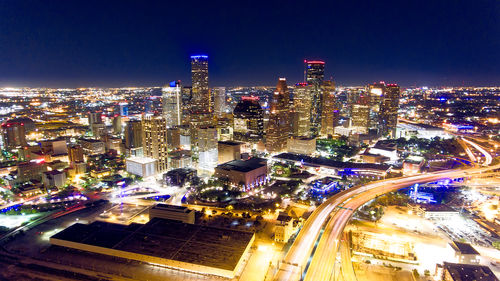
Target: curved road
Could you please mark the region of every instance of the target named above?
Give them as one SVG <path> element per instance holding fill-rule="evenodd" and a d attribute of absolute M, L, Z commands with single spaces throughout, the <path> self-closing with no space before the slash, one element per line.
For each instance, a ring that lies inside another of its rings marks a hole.
<path fill-rule="evenodd" d="M 351 216 L 353 210 L 379 195 L 406 187 L 416 183 L 429 182 L 447 178 L 457 178 L 470 176 L 477 173 L 481 173 L 500 168 L 500 164 L 495 166 L 480 168 L 473 168 L 465 170 L 457 170 L 443 171 L 407 177 L 390 179 L 379 181 L 363 186 L 356 187 L 342 192 L 330 198 L 318 207 L 306 222 L 281 264 L 275 276 L 274 280 L 300 280 L 302 273 L 306 267 L 323 225 L 335 209 L 338 209 L 328 223 L 317 246 L 316 250 L 308 268 L 305 280 L 329 280 L 333 275 L 334 265 L 341 235 L 344 228 Z"/>

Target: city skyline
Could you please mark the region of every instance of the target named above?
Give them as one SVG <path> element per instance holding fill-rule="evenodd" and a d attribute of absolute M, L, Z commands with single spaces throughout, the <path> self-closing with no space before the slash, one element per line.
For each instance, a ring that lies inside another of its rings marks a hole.
<path fill-rule="evenodd" d="M 321 60 L 326 62 L 325 79 L 334 81 L 341 86 L 364 85 L 382 80 L 398 83 L 403 86 L 494 86 L 499 84 L 499 47 L 498 3 L 494 1 L 481 1 L 481 5 L 458 1 L 406 3 L 394 2 L 350 4 L 346 3 L 315 2 L 306 7 L 298 2 L 260 4 L 240 3 L 232 5 L 197 3 L 175 4 L 149 3 L 97 2 L 93 5 L 77 1 L 44 3 L 40 2 L 3 1 L 0 5 L 0 14 L 4 20 L 0 27 L 4 31 L 0 43 L 0 87 L 99 87 L 162 86 L 173 80 L 190 81 L 188 57 L 192 55 L 205 54 L 210 57 L 211 86 L 257 86 L 273 85 L 278 77 L 286 77 L 290 84 L 303 81 L 303 60 Z M 313 14 L 316 21 L 309 21 L 303 14 Z"/>

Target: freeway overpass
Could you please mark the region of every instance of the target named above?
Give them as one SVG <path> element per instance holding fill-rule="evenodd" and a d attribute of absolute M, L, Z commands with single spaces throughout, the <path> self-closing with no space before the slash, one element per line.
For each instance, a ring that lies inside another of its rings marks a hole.
<path fill-rule="evenodd" d="M 380 195 L 418 183 L 430 182 L 442 179 L 468 177 L 487 172 L 496 169 L 500 169 L 500 165 L 486 167 L 476 167 L 468 169 L 443 171 L 407 177 L 390 179 L 379 181 L 363 186 L 355 187 L 337 194 L 326 201 L 317 208 L 305 223 L 279 267 L 274 280 L 315 280 L 332 280 L 335 274 L 334 270 L 342 232 L 355 210 L 365 203 Z M 323 225 L 328 221 L 319 239 Z"/>

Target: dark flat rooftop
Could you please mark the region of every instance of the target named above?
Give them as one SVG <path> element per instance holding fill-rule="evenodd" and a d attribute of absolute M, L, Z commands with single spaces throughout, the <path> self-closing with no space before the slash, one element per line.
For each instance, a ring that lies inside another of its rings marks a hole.
<path fill-rule="evenodd" d="M 242 144 L 241 142 L 234 141 L 228 140 L 226 141 L 218 141 L 219 144 L 221 144 L 233 146 L 238 146 Z"/>
<path fill-rule="evenodd" d="M 444 204 L 420 204 L 418 205 L 426 210 L 424 211 L 435 212 L 457 212 L 456 210 Z"/>
<path fill-rule="evenodd" d="M 167 210 L 177 212 L 187 213 L 191 211 L 186 207 L 185 206 L 181 206 L 165 204 L 160 203 L 152 207 L 152 209 L 163 210 Z"/>
<path fill-rule="evenodd" d="M 118 250 L 157 257 L 196 264 L 229 270 L 233 271 L 254 234 L 250 232 L 188 224 L 176 221 L 157 218 L 153 218 L 146 224 L 132 224 L 127 226 L 97 221 L 87 225 L 77 223 L 56 234 L 52 238 Z"/>
<path fill-rule="evenodd" d="M 217 166 L 217 169 L 231 170 L 235 170 L 241 172 L 248 172 L 264 166 L 267 166 L 267 160 L 262 158 L 260 158 L 254 157 L 256 158 L 251 158 L 247 160 L 234 160 Z"/>
<path fill-rule="evenodd" d="M 459 252 L 463 254 L 479 255 L 479 253 L 468 243 L 463 243 L 458 241 L 454 241 L 451 243 L 450 244 L 454 250 Z"/>
<path fill-rule="evenodd" d="M 313 157 L 305 155 L 300 154 L 286 153 L 282 153 L 274 156 L 273 158 L 284 160 L 301 161 L 307 164 L 322 166 L 326 166 L 334 168 L 343 169 L 370 169 L 375 170 L 386 171 L 391 167 L 388 165 L 382 164 L 362 163 L 358 163 L 337 161 L 322 157 Z"/>
<path fill-rule="evenodd" d="M 480 265 L 460 264 L 444 262 L 444 269 L 449 271 L 450 275 L 452 276 L 453 280 L 460 281 L 499 281 L 489 267 Z"/>

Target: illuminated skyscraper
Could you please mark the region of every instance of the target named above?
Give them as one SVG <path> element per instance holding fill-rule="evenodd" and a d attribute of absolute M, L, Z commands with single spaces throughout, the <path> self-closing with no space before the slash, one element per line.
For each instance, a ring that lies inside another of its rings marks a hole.
<path fill-rule="evenodd" d="M 242 97 L 242 101 L 238 102 L 233 112 L 234 120 L 233 132 L 234 136 L 234 140 L 242 141 L 247 142 L 251 142 L 255 143 L 263 139 L 264 131 L 263 118 L 264 114 L 263 110 L 258 102 L 258 97 Z"/>
<path fill-rule="evenodd" d="M 378 134 L 385 135 L 389 133 L 395 135 L 394 129 L 395 130 L 397 123 L 397 112 L 399 107 L 400 89 L 397 84 L 386 84 L 382 80 L 381 82 L 368 85 L 368 92 L 370 95 L 370 127 L 377 130 Z"/>
<path fill-rule="evenodd" d="M 214 89 L 214 112 L 216 116 L 220 116 L 224 113 L 225 113 L 227 108 L 226 99 L 226 89 L 223 87 L 219 87 Z"/>
<path fill-rule="evenodd" d="M 127 149 L 131 149 L 138 148 L 142 147 L 142 124 L 140 120 L 129 120 L 126 125 L 125 128 L 124 132 L 125 142 L 125 148 Z"/>
<path fill-rule="evenodd" d="M 171 127 L 177 126 L 181 124 L 181 115 L 182 111 L 181 106 L 181 90 L 180 81 L 172 81 L 169 86 L 162 89 L 163 116 L 165 117 L 166 123 L 168 128 L 173 128 Z"/>
<path fill-rule="evenodd" d="M 362 133 L 367 133 L 370 125 L 370 95 L 366 92 L 359 90 L 349 92 L 350 113 L 350 117 L 351 125 L 357 132 Z"/>
<path fill-rule="evenodd" d="M 270 108 L 269 121 L 266 134 L 266 147 L 267 151 L 272 153 L 285 151 L 286 149 L 288 137 L 291 129 L 289 111 L 289 94 L 285 78 L 279 78 L 276 90 L 270 100 Z"/>
<path fill-rule="evenodd" d="M 167 133 L 167 128 L 166 121 L 164 117 L 154 117 L 145 117 L 142 121 L 142 136 L 143 152 L 144 156 L 152 158 L 158 160 L 156 169 L 158 173 L 166 171 L 168 167 L 168 156 Z"/>
<path fill-rule="evenodd" d="M 218 162 L 218 142 L 217 129 L 214 127 L 203 127 L 198 129 L 199 145 L 198 147 L 199 151 L 199 155 L 198 168 L 200 173 L 207 172 L 212 174 Z"/>
<path fill-rule="evenodd" d="M 295 118 L 292 130 L 295 136 L 307 137 L 311 135 L 311 115 L 313 98 L 312 94 L 314 89 L 314 85 L 309 85 L 306 83 L 297 83 L 294 88 L 293 98 Z"/>
<path fill-rule="evenodd" d="M 397 124 L 400 94 L 400 87 L 396 84 L 387 84 L 383 95 L 381 99 L 380 114 L 380 118 L 382 125 L 382 130 L 383 134 L 390 134 L 394 137 Z"/>
<path fill-rule="evenodd" d="M 24 123 L 16 122 L 9 121 L 1 125 L 3 141 L 3 145 L 5 149 L 9 149 L 21 146 L 27 145 L 26 138 L 25 128 Z"/>
<path fill-rule="evenodd" d="M 75 163 L 79 163 L 84 162 L 84 156 L 83 149 L 81 145 L 72 145 L 74 146 L 70 146 L 68 150 L 68 155 L 69 161 L 71 166 L 74 166 Z"/>
<path fill-rule="evenodd" d="M 211 100 L 209 88 L 208 77 L 208 56 L 204 55 L 196 55 L 191 57 L 191 70 L 192 88 L 192 92 L 191 107 L 192 113 L 206 113 L 211 111 Z"/>
<path fill-rule="evenodd" d="M 305 82 L 309 84 L 320 84 L 322 83 L 324 79 L 324 75 L 325 63 L 324 61 L 314 60 L 304 60 L 305 66 L 305 74 L 306 78 Z"/>
<path fill-rule="evenodd" d="M 335 85 L 333 81 L 324 81 L 321 86 L 322 93 L 321 106 L 321 126 L 320 135 L 324 136 L 333 135 L 334 131 L 334 127 L 336 126 L 337 121 L 336 117 L 338 117 L 338 109 L 336 104 L 335 95 Z"/>

